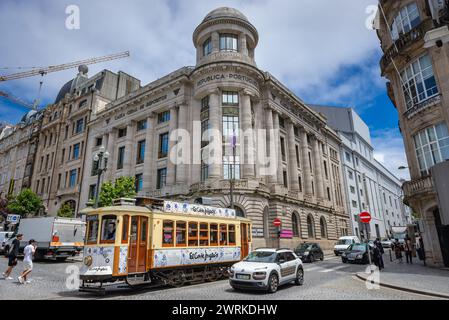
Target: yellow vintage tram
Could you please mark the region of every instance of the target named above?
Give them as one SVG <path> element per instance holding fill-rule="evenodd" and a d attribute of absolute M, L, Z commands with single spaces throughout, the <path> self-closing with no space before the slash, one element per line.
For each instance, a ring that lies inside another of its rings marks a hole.
<path fill-rule="evenodd" d="M 227 270 L 231 265 L 247 256 L 251 248 L 251 220 L 236 217 L 235 210 L 153 199 L 144 199 L 139 206 L 134 205 L 134 200 L 120 199 L 121 204 L 110 207 L 84 210 L 87 224 L 83 266 L 80 273 L 80 291 L 104 291 L 104 284 L 122 282 L 132 287 L 144 285 L 164 285 L 181 286 L 187 283 L 217 280 L 227 275 Z"/>

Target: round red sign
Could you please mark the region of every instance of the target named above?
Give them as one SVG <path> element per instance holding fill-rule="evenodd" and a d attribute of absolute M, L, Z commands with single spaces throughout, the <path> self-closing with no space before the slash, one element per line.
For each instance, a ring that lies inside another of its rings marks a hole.
<path fill-rule="evenodd" d="M 371 221 L 371 217 L 370 213 L 366 212 L 362 212 L 360 215 L 360 221 L 364 223 L 369 223 Z"/>
<path fill-rule="evenodd" d="M 273 225 L 278 227 L 281 226 L 281 220 L 277 218 L 273 221 Z"/>

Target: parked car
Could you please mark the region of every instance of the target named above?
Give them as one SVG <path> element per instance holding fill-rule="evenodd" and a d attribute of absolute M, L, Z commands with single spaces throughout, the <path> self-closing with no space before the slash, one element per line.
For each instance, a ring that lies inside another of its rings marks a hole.
<path fill-rule="evenodd" d="M 373 255 L 372 248 L 367 245 L 368 244 L 362 243 L 358 243 L 356 244 L 352 244 L 348 249 L 348 250 L 343 253 L 342 254 L 342 262 L 345 263 L 356 263 L 367 264 L 369 263 L 368 252 L 368 246 L 369 248 L 369 253 L 371 256 L 371 260 L 373 260 Z"/>
<path fill-rule="evenodd" d="M 296 249 L 294 249 L 295 254 L 304 262 L 309 262 L 311 263 L 319 259 L 319 260 L 323 261 L 324 259 L 324 253 L 321 248 L 319 244 L 315 243 L 304 243 L 299 245 Z"/>
<path fill-rule="evenodd" d="M 345 237 L 340 237 L 338 241 L 335 245 L 334 248 L 334 252 L 336 256 L 339 256 L 340 255 L 349 248 L 350 245 L 361 242 L 359 238 L 356 236 L 343 236 Z"/>
<path fill-rule="evenodd" d="M 381 245 L 382 243 L 383 248 L 391 248 L 392 246 L 393 241 L 390 239 L 386 238 L 381 240 Z"/>
<path fill-rule="evenodd" d="M 288 249 L 257 249 L 251 253 L 242 261 L 233 265 L 230 269 L 229 273 L 230 275 L 229 279 L 231 287 L 236 290 L 242 289 L 257 290 L 265 290 L 271 293 L 275 293 L 280 285 L 288 284 L 294 281 L 296 285 L 302 285 L 304 281 L 304 271 L 301 259 L 292 251 Z"/>
<path fill-rule="evenodd" d="M 0 234 L 0 253 L 6 254 L 5 245 L 9 238 L 10 238 L 13 236 L 13 232 L 11 231 L 1 231 Z"/>

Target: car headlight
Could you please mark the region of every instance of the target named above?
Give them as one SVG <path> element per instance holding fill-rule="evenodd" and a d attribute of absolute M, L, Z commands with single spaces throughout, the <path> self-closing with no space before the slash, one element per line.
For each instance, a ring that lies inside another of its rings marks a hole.
<path fill-rule="evenodd" d="M 93 261 L 93 260 L 92 256 L 86 256 L 84 259 L 84 264 L 89 267 L 92 265 Z"/>
<path fill-rule="evenodd" d="M 264 280 L 266 277 L 267 273 L 265 272 L 257 272 L 253 273 L 253 279 L 256 280 Z"/>
<path fill-rule="evenodd" d="M 346 257 L 346 253 L 344 251 L 342 254 L 342 257 Z"/>
<path fill-rule="evenodd" d="M 229 272 L 229 276 L 232 277 L 233 277 L 235 272 L 233 267 L 232 267 L 227 271 Z"/>
<path fill-rule="evenodd" d="M 362 259 L 363 255 L 360 254 L 355 257 L 358 259 Z"/>
<path fill-rule="evenodd" d="M 308 251 L 304 252 L 305 257 L 306 256 L 310 254 L 309 253 L 311 252 Z"/>

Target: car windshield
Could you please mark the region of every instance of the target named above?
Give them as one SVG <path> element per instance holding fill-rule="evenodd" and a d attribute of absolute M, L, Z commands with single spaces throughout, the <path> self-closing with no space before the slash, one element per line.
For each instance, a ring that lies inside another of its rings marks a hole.
<path fill-rule="evenodd" d="M 342 239 L 338 241 L 337 244 L 338 245 L 349 245 L 353 242 L 349 239 Z"/>
<path fill-rule="evenodd" d="M 308 251 L 312 249 L 312 244 L 302 244 L 298 246 L 297 249 L 297 250 L 302 251 Z"/>
<path fill-rule="evenodd" d="M 248 256 L 243 260 L 247 262 L 266 263 L 274 263 L 276 257 L 276 253 L 274 252 L 260 251 L 255 251 L 248 255 Z"/>
<path fill-rule="evenodd" d="M 352 245 L 350 248 L 350 250 L 357 251 L 366 251 L 366 246 L 362 244 L 354 244 L 356 245 Z"/>

